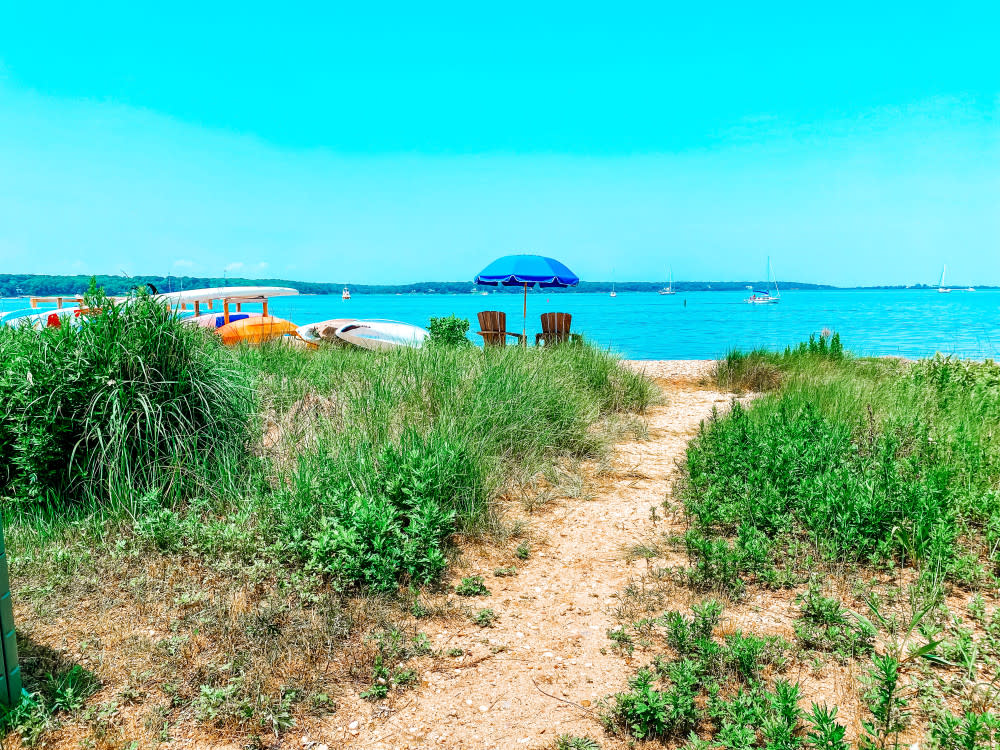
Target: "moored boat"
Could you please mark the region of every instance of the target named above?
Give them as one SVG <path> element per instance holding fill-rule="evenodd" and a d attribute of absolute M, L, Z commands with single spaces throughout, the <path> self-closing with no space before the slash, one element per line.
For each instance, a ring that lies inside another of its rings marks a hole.
<path fill-rule="evenodd" d="M 773 296 L 769 290 L 760 291 L 751 289 L 751 296 L 745 300 L 746 303 L 758 305 L 765 304 L 777 304 L 780 300 L 780 292 L 776 281 L 773 277 L 772 270 L 770 264 L 770 259 L 768 256 L 767 267 L 767 283 L 772 284 L 774 291 Z"/>

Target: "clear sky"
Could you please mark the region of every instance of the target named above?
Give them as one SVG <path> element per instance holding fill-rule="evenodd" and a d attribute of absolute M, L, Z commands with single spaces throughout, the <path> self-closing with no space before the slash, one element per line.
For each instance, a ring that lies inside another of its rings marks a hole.
<path fill-rule="evenodd" d="M 944 262 L 954 283 L 1000 284 L 1000 3 L 729 3 L 571 4 L 167 3 L 10 3 L 0 6 L 0 272 L 230 274 L 360 283 L 466 279 L 501 253 L 536 252 L 560 258 L 585 279 L 662 279 L 671 265 L 677 280 L 760 278 L 769 255 L 779 278 L 840 284 L 936 282 Z"/>

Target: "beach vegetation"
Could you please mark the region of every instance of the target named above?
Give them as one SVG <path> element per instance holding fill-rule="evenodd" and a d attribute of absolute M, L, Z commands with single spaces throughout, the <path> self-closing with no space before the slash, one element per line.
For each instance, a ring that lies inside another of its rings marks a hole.
<path fill-rule="evenodd" d="M 790 747 L 896 748 L 924 738 L 930 747 L 995 747 L 998 646 L 994 633 L 997 616 L 1000 459 L 1000 367 L 991 361 L 971 362 L 940 356 L 914 362 L 854 357 L 834 334 L 818 336 L 783 351 L 733 352 L 718 364 L 715 374 L 720 389 L 753 395 L 714 412 L 688 446 L 683 475 L 676 485 L 683 530 L 645 544 L 648 574 L 629 589 L 643 592 L 646 612 L 640 621 L 646 637 L 631 656 L 653 651 L 652 665 L 638 672 L 627 690 L 610 697 L 606 719 L 612 732 L 680 741 L 691 726 L 686 748 Z M 846 713 L 856 720 L 845 726 L 835 701 L 806 702 L 790 667 L 821 680 L 830 669 L 861 675 L 860 686 Z M 668 587 L 679 585 L 743 608 L 742 629 L 719 631 L 715 599 L 703 613 L 654 612 Z M 758 612 L 763 604 L 789 614 L 794 645 L 767 631 Z M 673 712 L 675 706 L 687 705 L 687 670 L 699 675 L 693 713 Z M 654 561 L 678 547 L 686 553 L 686 564 L 657 567 Z M 791 599 L 767 595 L 777 588 L 792 588 Z"/>
<path fill-rule="evenodd" d="M 462 536 L 508 541 L 515 534 L 501 515 L 501 497 L 562 462 L 601 457 L 607 450 L 611 423 L 654 402 L 657 391 L 648 380 L 621 367 L 614 356 L 587 346 L 483 351 L 476 347 L 438 346 L 387 352 L 326 348 L 311 352 L 280 344 L 226 349 L 203 330 L 185 325 L 144 293 L 117 304 L 93 288 L 85 305 L 96 312 L 82 324 L 41 331 L 0 327 L 0 490 L 15 596 L 25 687 L 34 697 L 14 711 L 0 712 L 0 724 L 29 742 L 59 722 L 76 722 L 83 735 L 122 739 L 114 711 L 90 721 L 92 682 L 68 667 L 60 684 L 48 683 L 49 661 L 32 657 L 32 644 L 51 641 L 50 623 L 59 622 L 59 637 L 82 643 L 72 663 L 97 675 L 141 670 L 120 693 L 133 703 L 157 696 L 159 733 L 168 738 L 176 721 L 195 719 L 234 736 L 286 732 L 303 714 L 337 710 L 328 693 L 330 679 L 363 685 L 366 697 L 377 700 L 416 681 L 414 658 L 429 646 L 415 634 L 414 620 L 436 611 Z M 471 576 L 456 587 L 472 597 L 489 594 L 482 577 Z M 134 637 L 111 647 L 112 624 L 127 622 Z M 527 559 L 529 546 L 522 540 L 515 557 Z M 55 613 L 90 611 L 93 615 L 63 618 Z"/>
<path fill-rule="evenodd" d="M 475 576 L 464 577 L 456 587 L 455 590 L 458 595 L 465 597 L 472 597 L 489 596 L 491 592 L 486 586 L 483 578 L 479 575 Z"/>
<path fill-rule="evenodd" d="M 475 613 L 472 617 L 473 622 L 479 626 L 479 627 L 486 628 L 492 627 L 498 619 L 498 616 L 494 610 L 490 608 L 484 608 Z"/>
<path fill-rule="evenodd" d="M 472 346 L 472 342 L 468 339 L 467 335 L 470 328 L 470 323 L 468 319 L 451 315 L 444 317 L 431 317 L 429 325 L 429 343 L 433 346 L 460 346 L 465 347 Z"/>
<path fill-rule="evenodd" d="M 170 310 L 142 292 L 123 304 L 112 303 L 94 286 L 85 298 L 84 307 L 102 312 L 88 316 L 86 324 L 42 329 L 0 327 L 0 361 L 5 362 L 0 378 L 0 496 L 32 513 L 61 513 L 74 502 L 107 505 L 135 515 L 150 495 L 163 502 L 196 494 L 235 491 L 233 480 L 239 467 L 255 461 L 251 448 L 256 426 L 252 381 L 233 353 L 192 327 L 179 325 Z"/>

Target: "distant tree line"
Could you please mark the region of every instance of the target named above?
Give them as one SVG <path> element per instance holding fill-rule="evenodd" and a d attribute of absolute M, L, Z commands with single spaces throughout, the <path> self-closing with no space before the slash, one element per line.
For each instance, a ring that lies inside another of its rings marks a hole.
<path fill-rule="evenodd" d="M 124 295 L 138 287 L 151 284 L 160 292 L 221 286 L 263 285 L 293 287 L 303 294 L 340 294 L 345 282 L 329 283 L 297 281 L 284 279 L 252 279 L 239 277 L 137 276 L 133 277 L 98 275 L 95 281 L 110 295 Z M 11 274 L 0 274 L 0 296 L 46 296 L 58 294 L 81 294 L 87 290 L 91 275 L 59 276 L 55 275 Z M 473 287 L 472 281 L 436 281 L 389 285 L 349 285 L 352 294 L 394 294 L 469 293 Z M 676 292 L 741 290 L 749 286 L 764 287 L 765 281 L 748 281 L 674 282 Z M 578 287 L 564 290 L 557 289 L 529 290 L 544 293 L 566 293 L 609 292 L 613 286 L 611 281 L 583 281 Z M 624 282 L 614 282 L 614 288 L 620 292 L 653 292 L 665 287 L 665 282 Z M 781 289 L 832 289 L 834 286 L 790 281 L 778 281 Z M 521 287 L 485 287 L 476 287 L 477 291 L 493 291 L 516 294 L 522 293 Z"/>

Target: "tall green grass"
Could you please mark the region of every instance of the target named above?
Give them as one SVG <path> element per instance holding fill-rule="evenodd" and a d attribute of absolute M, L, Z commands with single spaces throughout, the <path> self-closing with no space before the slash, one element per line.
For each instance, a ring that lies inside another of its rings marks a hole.
<path fill-rule="evenodd" d="M 841 563 L 935 565 L 953 579 L 971 583 L 995 574 L 995 547 L 1000 538 L 1000 453 L 996 426 L 1000 411 L 1000 367 L 990 362 L 972 363 L 939 357 L 909 365 L 895 361 L 856 359 L 815 345 L 780 355 L 758 354 L 759 359 L 780 371 L 783 386 L 746 409 L 736 404 L 730 413 L 707 424 L 688 450 L 685 503 L 693 525 L 689 548 L 701 559 L 705 538 L 736 535 L 738 544 L 759 534 L 774 561 L 781 546 L 803 539 L 824 559 Z M 750 573 L 747 565 L 734 564 L 739 571 Z M 766 568 L 757 554 L 755 565 Z"/>
<path fill-rule="evenodd" d="M 147 493 L 170 495 L 217 491 L 238 460 L 245 462 L 254 432 L 254 393 L 244 368 L 213 339 L 192 328 L 181 326 L 167 308 L 142 295 L 124 304 L 115 304 L 96 291 L 91 293 L 86 304 L 102 311 L 82 324 L 43 329 L 0 327 L 0 444 L 0 494 L 22 505 L 56 510 L 80 500 L 135 509 L 136 498 Z"/>
<path fill-rule="evenodd" d="M 261 393 L 273 427 L 276 488 L 261 509 L 289 555 L 301 559 L 308 568 L 338 573 L 373 588 L 392 589 L 400 579 L 426 583 L 443 570 L 445 541 L 454 530 L 476 535 L 496 525 L 492 502 L 510 484 L 538 472 L 557 456 L 593 457 L 603 445 L 594 423 L 616 411 L 645 409 L 655 396 L 650 382 L 620 367 L 615 357 L 589 348 L 567 346 L 545 351 L 516 348 L 489 350 L 440 347 L 379 353 L 329 349 L 307 355 L 278 346 L 243 350 L 243 363 L 261 376 Z"/>
<path fill-rule="evenodd" d="M 249 557 L 265 549 L 280 562 L 364 587 L 390 591 L 401 583 L 427 583 L 437 578 L 446 566 L 448 539 L 455 531 L 474 535 L 498 526 L 493 502 L 502 491 L 540 471 L 560 456 L 594 456 L 604 442 L 597 423 L 619 411 L 642 411 L 654 398 L 654 387 L 606 353 L 578 345 L 538 350 L 437 346 L 380 353 L 334 348 L 312 352 L 281 345 L 229 350 L 202 329 L 182 325 L 168 309 L 144 295 L 118 305 L 94 291 L 86 304 L 101 311 L 82 324 L 47 330 L 0 329 L 0 354 L 7 364 L 0 379 L 0 499 L 43 538 L 58 539 L 60 521 L 90 515 L 126 517 L 140 538 L 168 552 Z"/>

